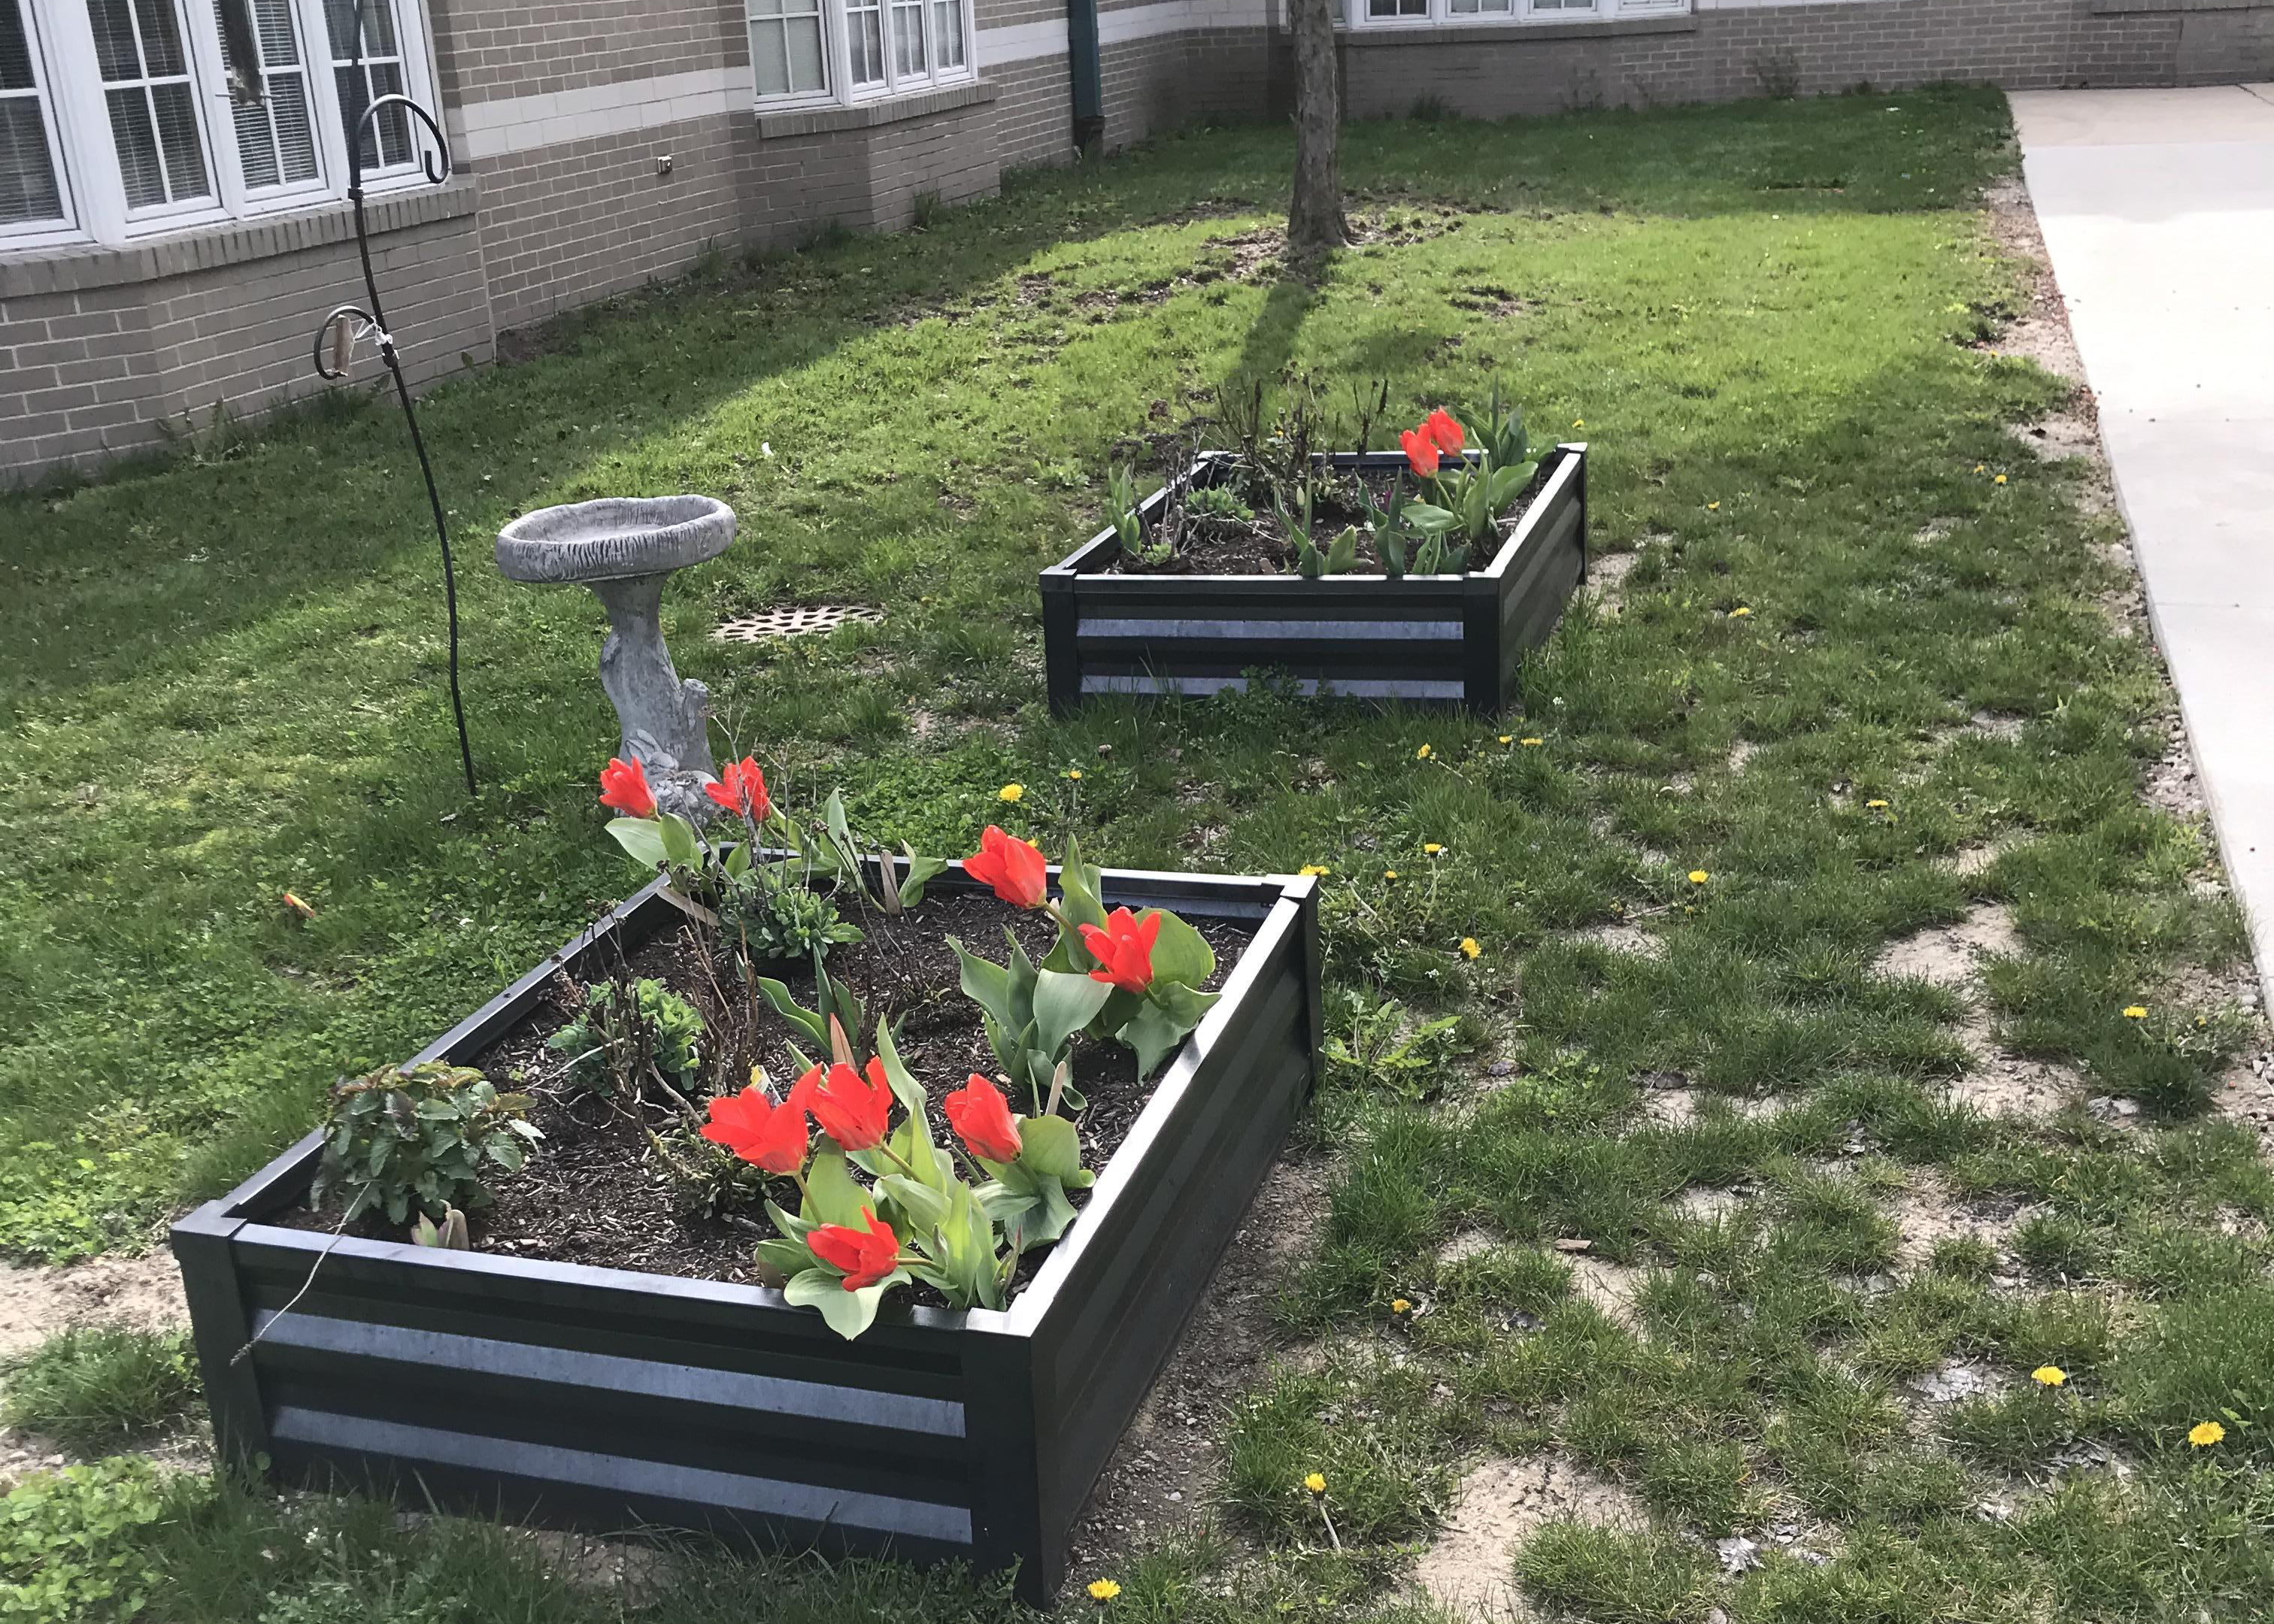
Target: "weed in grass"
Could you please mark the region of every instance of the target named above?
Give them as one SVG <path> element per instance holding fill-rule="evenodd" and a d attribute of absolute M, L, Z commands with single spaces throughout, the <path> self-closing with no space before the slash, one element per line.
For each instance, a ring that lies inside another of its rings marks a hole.
<path fill-rule="evenodd" d="M 59 1333 L 10 1365 L 0 1377 L 0 1423 L 49 1438 L 81 1455 L 97 1454 L 161 1431 L 181 1418 L 197 1400 L 200 1389 L 196 1367 L 185 1335 L 109 1327 L 76 1327 Z"/>

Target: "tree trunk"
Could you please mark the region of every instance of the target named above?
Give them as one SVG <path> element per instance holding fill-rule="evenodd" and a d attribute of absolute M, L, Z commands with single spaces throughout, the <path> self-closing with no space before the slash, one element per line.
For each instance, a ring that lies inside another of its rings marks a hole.
<path fill-rule="evenodd" d="M 1348 239 L 1339 177 L 1339 94 L 1333 9 L 1336 0 L 1290 0 L 1296 89 L 1296 154 L 1288 234 L 1290 252 L 1300 256 L 1344 246 Z"/>

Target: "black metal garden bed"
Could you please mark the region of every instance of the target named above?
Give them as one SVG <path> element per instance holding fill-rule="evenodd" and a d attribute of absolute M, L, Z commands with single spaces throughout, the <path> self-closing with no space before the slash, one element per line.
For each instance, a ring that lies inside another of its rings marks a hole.
<path fill-rule="evenodd" d="M 1110 528 L 1040 576 L 1049 700 L 1060 714 L 1096 695 L 1204 695 L 1244 687 L 1250 671 L 1284 673 L 1303 691 L 1498 710 L 1512 700 L 1520 656 L 1546 639 L 1586 568 L 1585 445 L 1560 445 L 1543 457 L 1540 492 L 1490 561 L 1466 575 L 1404 575 L 1342 574 L 1313 580 L 1292 575 L 1186 575 L 1110 573 L 1119 545 Z M 1405 458 L 1395 452 L 1333 456 L 1337 470 L 1402 470 Z M 1149 497 L 1141 511 L 1148 523 L 1159 515 L 1166 489 Z M 1205 458 L 1193 477 L 1205 482 Z"/>
<path fill-rule="evenodd" d="M 855 1342 L 769 1289 L 319 1234 L 265 1221 L 305 1200 L 322 1147 L 313 1132 L 230 1194 L 189 1213 L 173 1229 L 219 1447 L 228 1460 L 261 1462 L 278 1481 L 395 1492 L 405 1500 L 601 1532 L 679 1527 L 761 1542 L 1019 1568 L 1022 1593 L 1046 1599 L 1065 1575 L 1066 1530 L 1180 1331 L 1312 1084 L 1321 1035 L 1315 881 L 1107 870 L 1104 901 L 1246 921 L 1256 933 L 1224 981 L 1223 999 L 1163 1071 L 1143 1112 L 1034 1279 L 1002 1312 L 892 1306 Z M 458 1061 L 478 1055 L 528 1017 L 556 975 L 666 930 L 681 917 L 651 884 L 439 1040 L 418 1058 Z M 975 886 L 956 868 L 933 889 Z"/>

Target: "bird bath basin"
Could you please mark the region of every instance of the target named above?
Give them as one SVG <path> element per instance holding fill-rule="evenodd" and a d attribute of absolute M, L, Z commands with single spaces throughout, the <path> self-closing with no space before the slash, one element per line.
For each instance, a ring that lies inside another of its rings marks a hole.
<path fill-rule="evenodd" d="M 507 578 L 533 584 L 584 584 L 605 605 L 612 627 L 600 657 L 600 679 L 621 719 L 621 756 L 639 761 L 664 808 L 699 821 L 712 809 L 701 786 L 715 776 L 706 731 L 708 689 L 700 682 L 678 677 L 662 635 L 659 617 L 661 596 L 670 572 L 719 555 L 732 544 L 737 525 L 734 510 L 712 498 L 689 494 L 653 498 L 608 498 L 539 509 L 516 519 L 499 532 L 495 557 Z"/>

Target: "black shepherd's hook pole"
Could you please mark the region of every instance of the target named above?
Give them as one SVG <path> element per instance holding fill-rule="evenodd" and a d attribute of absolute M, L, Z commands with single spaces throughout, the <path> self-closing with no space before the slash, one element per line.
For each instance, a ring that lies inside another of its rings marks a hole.
<path fill-rule="evenodd" d="M 348 142 L 349 189 L 368 309 L 349 304 L 335 308 L 317 332 L 313 357 L 317 374 L 328 381 L 345 376 L 352 344 L 366 330 L 375 335 L 382 361 L 392 376 L 428 494 L 442 559 L 448 629 L 449 688 L 469 795 L 478 792 L 460 686 L 459 634 L 453 558 L 443 510 L 394 338 L 386 323 L 372 261 L 363 191 L 361 147 L 367 133 L 375 140 L 375 119 L 387 108 L 400 107 L 417 118 L 432 138 L 434 151 L 420 153 L 421 168 L 431 184 L 440 184 L 448 177 L 452 167 L 444 134 L 425 109 L 404 94 L 390 94 L 368 101 Z M 363 0 L 354 0 L 352 83 L 358 96 L 367 94 L 369 85 L 364 70 Z M 325 356 L 328 339 L 332 351 L 329 365 Z"/>

